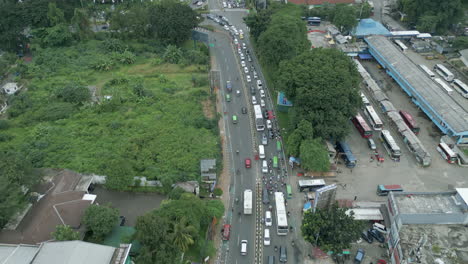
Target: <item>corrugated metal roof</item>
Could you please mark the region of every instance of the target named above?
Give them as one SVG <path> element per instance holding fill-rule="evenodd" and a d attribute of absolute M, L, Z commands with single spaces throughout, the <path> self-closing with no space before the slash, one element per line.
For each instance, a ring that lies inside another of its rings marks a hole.
<path fill-rule="evenodd" d="M 116 249 L 112 247 L 80 241 L 67 241 L 63 242 L 52 242 L 44 243 L 32 264 L 110 264 L 113 256 Z"/>
<path fill-rule="evenodd" d="M 27 264 L 31 263 L 31 262 L 38 251 L 40 247 L 32 245 L 12 245 L 2 244 L 0 247 L 0 264 Z"/>

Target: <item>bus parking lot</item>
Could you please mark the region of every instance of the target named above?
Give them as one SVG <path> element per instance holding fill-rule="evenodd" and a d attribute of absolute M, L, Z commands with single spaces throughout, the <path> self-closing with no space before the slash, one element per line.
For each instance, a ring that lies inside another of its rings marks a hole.
<path fill-rule="evenodd" d="M 421 129 L 418 137 L 432 156 L 432 163 L 427 169 L 420 166 L 412 153 L 408 150 L 399 133 L 389 126 L 389 120 L 380 110 L 380 106 L 363 90 L 364 94 L 368 97 L 384 124 L 384 129 L 388 129 L 401 150 L 401 161 L 393 161 L 388 154 L 379 138 L 381 131 L 373 131 L 373 138 L 377 146 L 378 153 L 384 158 L 384 162 L 380 163 L 371 159 L 375 154 L 368 146 L 366 139 L 362 137 L 350 120 L 351 133 L 346 139 L 357 161 L 357 166 L 352 169 L 344 167 L 342 158 L 337 161 L 341 163 L 338 167 L 342 172 L 337 175 L 336 181 L 338 186 L 337 199 L 352 199 L 374 201 L 382 200 L 386 198 L 376 196 L 376 189 L 378 184 L 401 184 L 405 191 L 444 191 L 454 187 L 467 186 L 466 169 L 455 164 L 450 164 L 442 158 L 436 149 L 442 135 L 429 119 L 412 103 L 408 97 L 396 83 L 380 69 L 375 61 L 369 62 L 361 62 L 368 72 L 385 92 L 395 107 L 399 110 L 405 110 L 412 114 Z"/>

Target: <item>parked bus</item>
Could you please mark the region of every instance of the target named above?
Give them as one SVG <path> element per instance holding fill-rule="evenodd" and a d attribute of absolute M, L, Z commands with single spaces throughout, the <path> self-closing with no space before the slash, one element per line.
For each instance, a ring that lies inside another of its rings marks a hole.
<path fill-rule="evenodd" d="M 254 105 L 255 118 L 255 122 L 257 131 L 264 131 L 265 127 L 263 119 L 262 111 L 261 110 L 261 106 L 259 105 Z"/>
<path fill-rule="evenodd" d="M 401 40 L 394 40 L 395 43 L 400 50 L 404 53 L 406 52 L 408 48 L 407 47 L 407 46 L 403 44 Z"/>
<path fill-rule="evenodd" d="M 401 155 L 401 151 L 399 147 L 396 143 L 394 139 L 388 130 L 382 130 L 381 135 L 381 139 L 385 148 L 391 157 L 391 158 L 395 160 L 399 160 Z"/>
<path fill-rule="evenodd" d="M 354 125 L 360 133 L 363 138 L 368 138 L 372 136 L 372 130 L 362 116 L 358 113 L 352 120 L 352 121 Z"/>
<path fill-rule="evenodd" d="M 342 157 L 345 162 L 346 167 L 350 168 L 354 168 L 356 165 L 357 161 L 352 152 L 349 146 L 346 142 L 342 141 L 339 141 L 336 148 L 342 155 Z"/>
<path fill-rule="evenodd" d="M 291 185 L 287 184 L 286 186 L 287 194 L 287 199 L 292 199 L 292 189 Z"/>
<path fill-rule="evenodd" d="M 434 80 L 439 86 L 443 88 L 446 93 L 450 95 L 453 93 L 453 89 L 441 79 L 439 78 L 434 78 Z"/>
<path fill-rule="evenodd" d="M 289 228 L 287 221 L 287 215 L 284 196 L 282 192 L 275 192 L 275 203 L 276 207 L 277 227 L 277 235 L 281 235 L 280 236 L 288 234 Z"/>
<path fill-rule="evenodd" d="M 365 111 L 364 112 L 367 117 L 369 120 L 373 129 L 376 130 L 382 130 L 383 124 L 381 120 L 375 111 L 373 107 L 373 106 L 370 105 L 365 107 Z"/>
<path fill-rule="evenodd" d="M 298 183 L 298 187 L 300 192 L 307 191 L 314 191 L 326 185 L 324 180 L 322 179 L 317 179 L 313 180 L 299 180 Z"/>
<path fill-rule="evenodd" d="M 402 186 L 400 185 L 378 185 L 377 188 L 377 195 L 381 196 L 385 196 L 389 194 L 388 193 L 392 191 L 393 192 L 403 192 Z"/>
<path fill-rule="evenodd" d="M 449 82 L 453 81 L 454 77 L 453 73 L 450 72 L 444 65 L 440 64 L 436 64 L 434 67 L 434 70 L 447 81 Z"/>
<path fill-rule="evenodd" d="M 458 79 L 454 79 L 453 83 L 452 81 L 452 86 L 457 89 L 460 94 L 465 98 L 468 98 L 468 85 L 467 85 Z"/>
<path fill-rule="evenodd" d="M 448 163 L 455 163 L 457 160 L 457 155 L 446 143 L 440 142 L 437 147 L 437 151 L 440 153 L 443 158 L 447 160 Z"/>
<path fill-rule="evenodd" d="M 417 125 L 416 122 L 410 113 L 406 111 L 400 110 L 399 113 L 402 118 L 406 124 L 411 130 L 415 135 L 418 135 L 420 131 L 420 129 Z"/>
<path fill-rule="evenodd" d="M 364 94 L 364 93 L 361 92 L 360 94 L 362 99 L 363 105 L 363 106 L 367 106 L 371 104 L 370 103 L 368 99 Z"/>
<path fill-rule="evenodd" d="M 422 64 L 420 65 L 419 66 L 424 73 L 428 75 L 431 79 L 434 79 L 435 77 L 435 73 L 432 71 L 426 66 Z"/>

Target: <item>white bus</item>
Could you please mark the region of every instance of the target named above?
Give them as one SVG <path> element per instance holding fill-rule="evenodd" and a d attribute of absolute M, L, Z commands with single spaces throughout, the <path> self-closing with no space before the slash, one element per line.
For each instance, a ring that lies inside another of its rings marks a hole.
<path fill-rule="evenodd" d="M 259 105 L 254 105 L 255 121 L 257 131 L 264 131 L 265 127 L 263 119 L 262 111 L 261 110 L 261 106 Z"/>
<path fill-rule="evenodd" d="M 252 190 L 248 189 L 247 188 L 244 192 L 244 213 L 245 215 L 252 214 Z"/>
<path fill-rule="evenodd" d="M 398 48 L 404 53 L 406 52 L 408 48 L 407 47 L 407 46 L 402 43 L 401 40 L 394 40 L 395 44 L 397 44 Z"/>
<path fill-rule="evenodd" d="M 434 67 L 434 70 L 447 81 L 449 82 L 453 81 L 454 77 L 453 73 L 450 72 L 444 65 L 440 64 L 436 64 Z"/>
<path fill-rule="evenodd" d="M 454 79 L 453 83 L 452 81 L 452 86 L 457 89 L 460 94 L 465 98 L 468 98 L 468 85 L 467 85 L 458 79 Z"/>
<path fill-rule="evenodd" d="M 437 146 L 437 150 L 445 160 L 447 160 L 448 163 L 455 163 L 457 160 L 457 155 L 446 143 L 442 142 Z"/>
<path fill-rule="evenodd" d="M 371 104 L 370 103 L 368 99 L 365 95 L 365 94 L 361 92 L 360 94 L 362 99 L 363 105 L 363 106 L 367 106 Z"/>
<path fill-rule="evenodd" d="M 434 81 L 441 87 L 442 87 L 447 94 L 452 95 L 453 91 L 449 85 L 445 83 L 442 79 L 438 78 L 434 78 Z"/>
<path fill-rule="evenodd" d="M 287 235 L 289 230 L 289 227 L 287 221 L 287 214 L 285 204 L 284 194 L 281 192 L 275 192 L 275 203 L 276 207 L 277 225 L 277 234 L 281 236 L 282 235 Z"/>
<path fill-rule="evenodd" d="M 421 64 L 420 66 L 419 64 L 419 66 L 425 74 L 426 74 L 432 79 L 436 78 L 435 77 L 435 73 L 432 71 L 426 66 Z"/>
<path fill-rule="evenodd" d="M 382 130 L 381 137 L 382 142 L 388 153 L 394 161 L 395 160 L 399 160 L 401 155 L 401 151 L 399 147 L 396 143 L 395 141 L 388 130 Z"/>
<path fill-rule="evenodd" d="M 369 105 L 365 107 L 365 111 L 364 112 L 367 117 L 369 120 L 374 130 L 382 130 L 383 124 L 381 120 L 375 111 L 373 107 L 374 106 Z"/>

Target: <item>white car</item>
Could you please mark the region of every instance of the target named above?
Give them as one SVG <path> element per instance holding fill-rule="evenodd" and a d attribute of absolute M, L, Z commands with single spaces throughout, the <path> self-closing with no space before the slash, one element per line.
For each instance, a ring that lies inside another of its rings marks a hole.
<path fill-rule="evenodd" d="M 242 54 L 242 51 L 239 47 L 238 49 L 238 53 L 241 54 Z"/>
<path fill-rule="evenodd" d="M 246 64 L 244 60 L 241 60 L 241 65 L 242 67 L 246 67 Z"/>
<path fill-rule="evenodd" d="M 268 129 L 272 129 L 272 124 L 271 120 L 266 120 L 267 128 Z"/>
<path fill-rule="evenodd" d="M 226 25 L 224 25 L 224 29 L 228 31 L 229 31 L 229 27 Z"/>
<path fill-rule="evenodd" d="M 260 101 L 260 103 L 261 107 L 265 107 L 265 102 L 262 98 Z"/>
<path fill-rule="evenodd" d="M 245 51 L 246 47 L 246 44 L 244 43 L 242 43 L 242 47 Z"/>
<path fill-rule="evenodd" d="M 232 8 L 231 4 L 228 4 L 228 8 Z"/>
<path fill-rule="evenodd" d="M 257 87 L 258 89 L 262 89 L 262 81 L 261 80 L 257 80 Z"/>
<path fill-rule="evenodd" d="M 227 3 L 225 2 L 223 2 L 223 7 L 226 8 L 227 7 Z"/>
<path fill-rule="evenodd" d="M 248 75 L 247 74 L 246 79 L 249 84 L 251 82 L 251 78 L 250 75 Z"/>
<path fill-rule="evenodd" d="M 261 98 L 265 98 L 265 93 L 263 89 L 260 89 L 259 93 L 260 93 Z"/>
<path fill-rule="evenodd" d="M 270 231 L 269 229 L 265 229 L 264 232 L 264 244 L 265 246 L 269 246 L 271 243 Z"/>
<path fill-rule="evenodd" d="M 236 44 L 237 46 L 238 42 L 237 38 L 236 37 L 234 40 L 234 44 Z"/>
<path fill-rule="evenodd" d="M 258 77 L 258 75 L 256 71 L 254 69 L 253 74 L 254 79 L 257 79 Z"/>
<path fill-rule="evenodd" d="M 252 96 L 252 104 L 255 105 L 257 104 L 257 101 L 255 96 Z"/>
<path fill-rule="evenodd" d="M 240 53 L 240 56 L 241 60 L 244 60 L 245 58 L 243 53 Z"/>
<path fill-rule="evenodd" d="M 266 211 L 265 214 L 265 225 L 268 226 L 272 226 L 272 218 L 271 211 Z"/>
<path fill-rule="evenodd" d="M 241 248 L 240 246 L 241 251 L 241 255 L 245 256 L 246 254 L 247 256 L 247 247 L 248 241 L 246 240 L 241 240 Z"/>
<path fill-rule="evenodd" d="M 249 71 L 248 67 L 244 67 L 244 71 L 247 75 L 249 72 Z"/>
<path fill-rule="evenodd" d="M 239 33 L 242 34 L 243 34 L 243 30 L 241 29 L 239 29 Z"/>
<path fill-rule="evenodd" d="M 262 163 L 262 172 L 264 173 L 268 173 L 268 164 L 266 160 L 263 160 Z"/>

